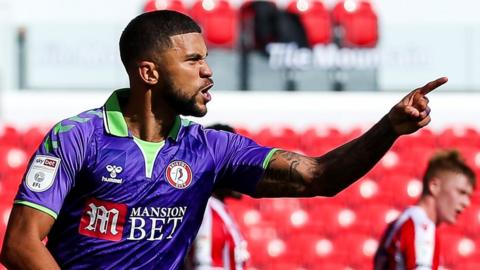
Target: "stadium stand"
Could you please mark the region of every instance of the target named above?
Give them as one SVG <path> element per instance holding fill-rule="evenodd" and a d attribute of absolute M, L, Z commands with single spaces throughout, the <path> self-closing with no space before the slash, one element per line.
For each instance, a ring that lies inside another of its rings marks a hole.
<path fill-rule="evenodd" d="M 421 176 L 432 153 L 438 148 L 459 148 L 480 176 L 480 131 L 474 127 L 454 126 L 437 131 L 423 129 L 414 134 L 400 138 L 379 164 L 362 179 L 334 198 L 288 199 L 268 199 L 256 200 L 245 196 L 239 201 L 228 199 L 227 203 L 249 243 L 249 250 L 251 255 L 250 270 L 273 269 L 325 269 L 356 270 L 371 269 L 371 259 L 377 239 L 387 223 L 398 215 L 398 211 L 415 200 L 419 196 Z M 335 39 L 340 47 L 371 48 L 376 46 L 379 38 L 378 17 L 370 2 L 365 0 L 345 0 L 333 1 L 333 10 L 321 0 L 290 0 L 284 8 L 273 1 L 247 1 L 241 6 L 225 0 L 182 1 L 178 0 L 148 0 L 142 8 L 146 12 L 161 9 L 171 9 L 192 15 L 203 27 L 207 41 L 211 47 L 234 48 L 241 34 L 238 27 L 240 13 L 247 25 L 243 29 L 251 32 L 246 35 L 248 49 L 265 49 L 267 43 L 276 40 L 277 28 L 272 21 L 272 14 L 282 10 L 298 15 L 305 29 L 309 46 L 331 44 Z M 0 245 L 3 238 L 14 196 L 31 155 L 43 138 L 45 131 L 42 127 L 34 126 L 24 129 L 13 126 L 5 126 L 0 129 Z M 302 152 L 308 155 L 320 155 L 362 133 L 361 127 L 343 130 L 336 126 L 320 129 L 314 125 L 301 130 L 289 126 L 264 126 L 256 130 L 237 126 L 237 132 L 252 138 L 261 144 Z M 446 269 L 457 270 L 480 270 L 480 193 L 477 189 L 473 195 L 472 204 L 460 217 L 459 222 L 454 228 L 445 229 L 442 262 Z M 254 16 L 262 12 L 264 16 Z"/>

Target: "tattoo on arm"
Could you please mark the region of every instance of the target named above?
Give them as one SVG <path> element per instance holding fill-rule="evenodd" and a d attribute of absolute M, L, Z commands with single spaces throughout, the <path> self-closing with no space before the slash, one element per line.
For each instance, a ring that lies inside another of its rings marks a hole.
<path fill-rule="evenodd" d="M 263 178 L 257 187 L 257 193 L 263 197 L 276 197 L 281 196 L 288 197 L 309 196 L 308 186 L 310 183 L 314 173 L 315 160 L 292 152 L 282 150 L 278 150 L 272 157 L 266 170 Z"/>

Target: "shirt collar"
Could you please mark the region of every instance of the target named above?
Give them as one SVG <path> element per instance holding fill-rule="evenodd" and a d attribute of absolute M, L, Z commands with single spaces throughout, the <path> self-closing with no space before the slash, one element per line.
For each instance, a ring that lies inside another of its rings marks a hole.
<path fill-rule="evenodd" d="M 107 100 L 103 108 L 104 120 L 104 125 L 105 129 L 108 134 L 120 137 L 131 137 L 128 130 L 127 124 L 123 116 L 120 105 L 119 99 L 129 96 L 130 88 L 125 88 L 114 91 L 111 95 Z M 171 138 L 176 141 L 182 124 L 182 119 L 177 115 L 175 119 L 174 124 L 168 135 Z"/>

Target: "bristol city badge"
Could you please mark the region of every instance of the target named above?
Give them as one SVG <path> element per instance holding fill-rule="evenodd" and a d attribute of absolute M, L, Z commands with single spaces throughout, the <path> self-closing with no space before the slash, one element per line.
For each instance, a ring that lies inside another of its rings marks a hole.
<path fill-rule="evenodd" d="M 184 189 L 186 188 L 191 184 L 192 180 L 192 171 L 190 167 L 186 162 L 182 161 L 173 161 L 167 166 L 166 173 L 166 177 L 169 184 L 176 188 L 180 189 Z"/>

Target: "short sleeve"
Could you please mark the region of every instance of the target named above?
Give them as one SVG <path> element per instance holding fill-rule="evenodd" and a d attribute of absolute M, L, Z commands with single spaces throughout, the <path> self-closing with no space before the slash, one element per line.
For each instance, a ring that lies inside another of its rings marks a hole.
<path fill-rule="evenodd" d="M 240 135 L 227 132 L 210 130 L 207 136 L 213 137 L 211 147 L 217 167 L 218 180 L 221 185 L 246 194 L 253 194 L 257 184 L 263 175 L 264 171 L 268 164 L 270 158 L 276 149 L 259 145 L 250 139 Z"/>
<path fill-rule="evenodd" d="M 86 141 L 87 137 L 81 129 L 74 123 L 69 124 L 69 120 L 64 120 L 53 127 L 48 133 L 30 160 L 25 174 L 15 199 L 15 204 L 19 204 L 28 206 L 44 212 L 56 218 L 62 206 L 64 199 L 75 184 L 75 176 L 82 166 L 86 152 L 87 145 Z"/>

